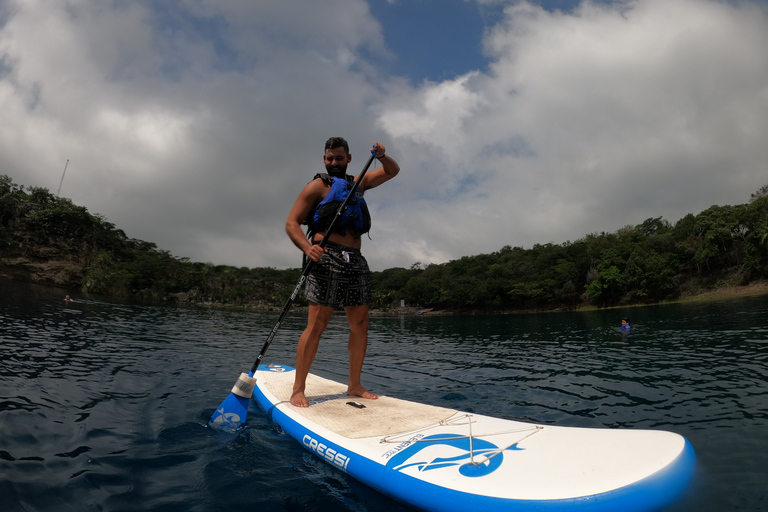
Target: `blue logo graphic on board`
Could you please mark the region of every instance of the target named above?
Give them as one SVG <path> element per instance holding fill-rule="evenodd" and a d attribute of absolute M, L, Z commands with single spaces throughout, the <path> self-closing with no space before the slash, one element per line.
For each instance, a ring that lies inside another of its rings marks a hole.
<path fill-rule="evenodd" d="M 420 472 L 453 467 L 457 467 L 460 474 L 466 477 L 476 478 L 490 474 L 500 467 L 503 461 L 503 451 L 519 451 L 523 449 L 517 447 L 517 443 L 505 449 L 500 448 L 491 442 L 476 438 L 471 440 L 465 436 L 457 434 L 438 434 L 425 437 L 417 441 L 412 445 L 393 456 L 387 463 L 387 467 L 399 471 L 414 467 Z M 463 452 L 455 456 L 430 458 L 420 455 L 426 448 L 437 445 L 451 446 Z"/>

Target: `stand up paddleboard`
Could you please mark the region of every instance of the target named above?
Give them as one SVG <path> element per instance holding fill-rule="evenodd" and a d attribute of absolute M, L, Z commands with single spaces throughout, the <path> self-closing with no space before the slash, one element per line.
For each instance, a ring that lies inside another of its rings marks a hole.
<path fill-rule="evenodd" d="M 427 511 L 611 511 L 636 512 L 657 510 L 673 501 L 687 486 L 694 471 L 695 455 L 691 444 L 680 435 L 664 431 L 576 428 L 529 424 L 416 403 L 384 396 L 371 400 L 346 396 L 346 385 L 309 374 L 305 393 L 311 407 L 301 408 L 290 405 L 295 368 L 279 365 L 261 365 L 255 375 L 257 383 L 254 395 L 259 404 L 282 429 L 318 457 L 360 481 L 395 499 Z"/>

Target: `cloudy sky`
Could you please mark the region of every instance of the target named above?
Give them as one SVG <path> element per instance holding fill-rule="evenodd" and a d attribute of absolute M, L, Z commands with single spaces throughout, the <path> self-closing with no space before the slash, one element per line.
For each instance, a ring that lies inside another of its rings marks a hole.
<path fill-rule="evenodd" d="M 768 5 L 765 0 L 625 0 L 619 1 L 397 0 L 0 0 L 0 171 L 21 185 L 47 188 L 101 215 L 128 234 L 190 260 L 248 267 L 299 267 L 300 255 L 284 233 L 284 220 L 299 191 L 322 166 L 323 143 L 329 136 L 346 136 L 352 147 L 351 171 L 361 171 L 374 141 L 381 141 L 403 169 L 399 177 L 365 195 L 372 209 L 373 229 L 362 245 L 373 270 L 454 259 L 516 246 L 573 241 L 593 232 L 612 231 L 659 215 L 672 222 L 713 205 L 740 204 L 768 180 Z"/>

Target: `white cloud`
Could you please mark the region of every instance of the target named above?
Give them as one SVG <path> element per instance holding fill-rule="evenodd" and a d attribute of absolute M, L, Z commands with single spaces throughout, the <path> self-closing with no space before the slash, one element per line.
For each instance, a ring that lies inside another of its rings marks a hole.
<path fill-rule="evenodd" d="M 133 237 L 154 242 L 176 255 L 203 261 L 250 266 L 282 266 L 296 252 L 281 229 L 289 207 L 301 187 L 321 168 L 322 144 L 329 134 L 344 133 L 360 149 L 375 139 L 374 117 L 367 111 L 376 91 L 369 66 L 355 55 L 365 46 L 370 55 L 384 54 L 379 30 L 369 19 L 365 30 L 359 27 L 368 7 L 358 0 L 344 0 L 299 8 L 291 3 L 186 2 L 187 11 L 155 12 L 145 3 L 71 1 L 56 3 L 27 0 L 13 3 L 10 16 L 0 32 L 0 51 L 6 70 L 0 83 L 2 171 L 19 183 L 56 190 L 65 161 L 71 160 L 61 194 L 102 214 Z"/>
<path fill-rule="evenodd" d="M 427 84 L 407 95 L 419 99 L 419 104 L 405 107 L 416 119 L 424 115 L 439 122 L 432 124 L 423 120 L 404 124 L 404 111 L 393 106 L 383 117 L 383 125 L 396 141 L 412 141 L 414 150 L 407 155 L 408 164 L 430 168 L 430 179 L 445 188 L 441 175 L 456 182 L 459 174 L 471 179 L 463 192 L 446 199 L 445 204 L 429 202 L 431 224 L 422 231 L 439 234 L 432 240 L 437 250 L 453 255 L 491 252 L 507 244 L 524 246 L 577 239 L 593 231 L 610 231 L 660 215 L 673 222 L 690 212 L 696 213 L 714 204 L 745 203 L 750 193 L 768 180 L 768 150 L 766 146 L 768 98 L 768 19 L 764 11 L 751 3 L 735 6 L 698 0 L 640 0 L 616 5 L 583 4 L 573 15 L 554 13 L 523 3 L 507 7 L 505 19 L 487 36 L 486 45 L 493 60 L 489 75 L 467 75 L 449 83 Z M 434 145 L 451 158 L 431 166 L 432 152 L 421 158 L 420 144 Z M 453 115 L 441 115 L 433 98 L 441 98 Z"/>
<path fill-rule="evenodd" d="M 511 3 L 486 38 L 490 72 L 474 72 L 448 81 L 411 86 L 406 79 L 379 76 L 379 63 L 392 58 L 384 47 L 382 30 L 362 0 L 260 2 L 189 0 L 177 3 L 15 0 L 0 12 L 0 149 L 0 171 L 21 184 L 57 189 L 65 161 L 70 160 L 61 194 L 101 214 L 131 235 L 193 260 L 242 266 L 298 267 L 300 256 L 283 232 L 285 217 L 299 190 L 320 169 L 323 140 L 332 135 L 346 136 L 352 145 L 354 172 L 361 169 L 373 140 L 383 141 L 403 169 L 401 176 L 367 195 L 375 217 L 371 240 L 364 240 L 365 254 L 374 269 L 446 260 L 518 245 L 573 240 L 595 231 L 610 231 L 660 215 L 671 221 L 714 205 L 739 203 L 768 181 L 768 58 L 768 15 L 755 3 L 728 4 L 704 0 L 639 0 L 611 5 L 585 3 L 571 14 L 551 13 L 525 3 Z"/>

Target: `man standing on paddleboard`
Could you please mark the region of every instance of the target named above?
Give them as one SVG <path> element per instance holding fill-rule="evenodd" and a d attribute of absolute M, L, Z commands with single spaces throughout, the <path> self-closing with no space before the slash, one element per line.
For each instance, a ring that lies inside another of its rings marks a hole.
<path fill-rule="evenodd" d="M 308 323 L 297 344 L 296 373 L 291 402 L 294 406 L 309 407 L 305 392 L 307 376 L 318 349 L 320 339 L 336 307 L 344 307 L 350 330 L 348 346 L 350 358 L 349 368 L 348 395 L 371 399 L 379 398 L 361 385 L 361 372 L 366 351 L 369 321 L 370 283 L 370 272 L 367 262 L 360 252 L 362 235 L 370 229 L 370 217 L 363 195 L 365 191 L 379 186 L 397 175 L 400 169 L 396 161 L 386 154 L 386 148 L 376 141 L 371 150 L 382 166 L 363 175 L 354 196 L 335 223 L 324 247 L 318 245 L 358 177 L 345 174 L 351 159 L 348 143 L 342 137 L 332 137 L 325 143 L 324 162 L 327 174 L 318 174 L 300 193 L 287 218 L 286 231 L 291 240 L 306 256 L 315 262 L 307 277 L 305 292 L 309 304 Z M 311 236 L 305 236 L 301 227 L 305 223 L 309 225 Z"/>

